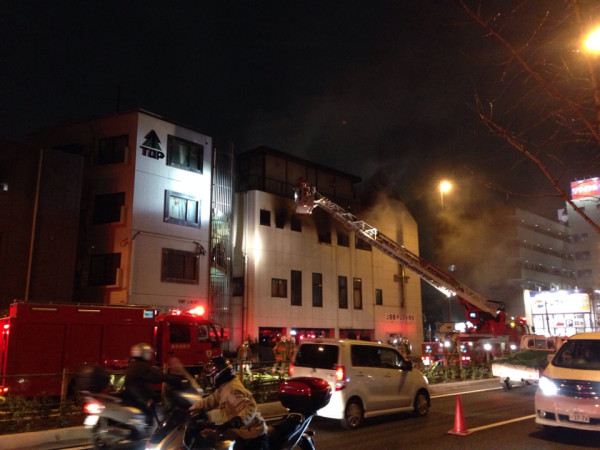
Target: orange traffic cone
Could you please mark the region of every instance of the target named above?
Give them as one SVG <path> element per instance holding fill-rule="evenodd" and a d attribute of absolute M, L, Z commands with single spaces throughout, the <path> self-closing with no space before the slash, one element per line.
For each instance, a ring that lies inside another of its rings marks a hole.
<path fill-rule="evenodd" d="M 467 429 L 463 413 L 462 404 L 460 397 L 460 395 L 457 395 L 456 400 L 455 418 L 454 429 L 447 432 L 450 434 L 463 435 L 469 434 L 469 431 Z"/>

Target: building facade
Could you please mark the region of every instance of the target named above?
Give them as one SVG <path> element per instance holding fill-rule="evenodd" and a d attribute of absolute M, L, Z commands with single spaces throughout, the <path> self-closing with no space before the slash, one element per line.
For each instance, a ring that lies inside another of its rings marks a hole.
<path fill-rule="evenodd" d="M 12 300 L 147 305 L 160 309 L 204 307 L 210 317 L 229 328 L 231 349 L 245 339 L 273 338 L 278 335 L 347 337 L 392 342 L 406 337 L 418 350 L 422 337 L 420 280 L 393 260 L 350 233 L 318 207 L 311 215 L 296 215 L 292 189 L 301 177 L 330 199 L 355 213 L 392 239 L 418 254 L 418 232 L 416 222 L 401 201 L 376 191 L 362 205 L 355 199 L 355 187 L 360 178 L 265 148 L 243 153 L 234 162 L 232 146 L 218 144 L 209 136 L 142 110 L 135 110 L 37 131 L 25 158 L 24 145 L 2 146 L 0 197 L 5 205 L 0 221 L 5 276 L 2 282 L 6 308 Z"/>
<path fill-rule="evenodd" d="M 238 155 L 233 236 L 234 315 L 239 318 L 233 334 L 266 343 L 280 335 L 295 336 L 299 339 L 310 336 L 343 338 L 348 337 L 389 342 L 406 337 L 417 350 L 422 340 L 420 279 L 416 276 L 409 276 L 395 261 L 346 231 L 325 212 L 316 207 L 311 215 L 297 215 L 293 196 L 298 180 L 303 179 L 320 193 L 345 208 L 357 206 L 354 197 L 354 185 L 359 178 L 267 148 L 258 149 Z M 353 211 L 363 220 L 372 222 L 381 232 L 418 254 L 418 232 L 416 223 L 402 202 L 373 192 L 370 205 Z"/>
<path fill-rule="evenodd" d="M 56 302 L 71 301 L 76 265 L 77 236 L 79 225 L 84 160 L 81 156 L 41 147 L 13 142 L 1 142 L 0 147 L 0 311 L 7 312 L 10 304 L 15 300 L 24 300 L 42 298 Z"/>
<path fill-rule="evenodd" d="M 151 305 L 161 309 L 174 308 L 189 309 L 196 306 L 210 307 L 211 248 L 211 203 L 213 160 L 213 142 L 210 136 L 163 119 L 145 111 L 137 110 L 40 131 L 37 135 L 40 145 L 84 157 L 81 202 L 73 301 L 112 304 L 136 304 Z"/>

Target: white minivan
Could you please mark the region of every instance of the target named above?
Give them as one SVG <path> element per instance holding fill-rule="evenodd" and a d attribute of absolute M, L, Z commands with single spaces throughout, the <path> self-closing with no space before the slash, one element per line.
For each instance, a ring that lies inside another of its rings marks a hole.
<path fill-rule="evenodd" d="M 545 431 L 554 431 L 561 427 L 587 430 L 600 431 L 600 332 L 587 332 L 573 335 L 564 343 L 545 369 L 540 379 L 535 396 L 536 423 L 542 426 Z"/>
<path fill-rule="evenodd" d="M 308 339 L 301 342 L 290 369 L 290 376 L 295 377 L 309 376 L 325 379 L 332 387 L 332 396 L 328 405 L 318 411 L 318 416 L 340 420 L 343 428 L 352 429 L 359 427 L 365 418 L 378 415 L 407 411 L 413 411 L 420 416 L 425 416 L 428 412 L 430 404 L 430 393 L 427 380 L 420 371 L 413 369 L 411 361 L 405 359 L 393 346 L 366 341 L 339 339 Z"/>

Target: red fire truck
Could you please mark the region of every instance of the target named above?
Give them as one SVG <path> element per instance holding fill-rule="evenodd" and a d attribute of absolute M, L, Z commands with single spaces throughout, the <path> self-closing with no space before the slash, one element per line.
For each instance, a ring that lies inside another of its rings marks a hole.
<path fill-rule="evenodd" d="M 528 331 L 525 318 L 518 317 L 509 322 L 501 323 L 495 323 L 495 333 L 491 333 L 489 328 L 479 329 L 470 329 L 471 333 L 461 332 L 436 333 L 439 341 L 422 343 L 422 358 L 424 365 L 428 366 L 438 361 L 456 366 L 460 358 L 461 365 L 478 364 L 484 363 L 513 352 L 518 349 L 523 336 L 527 335 Z"/>
<path fill-rule="evenodd" d="M 26 396 L 33 396 L 38 394 L 55 395 L 65 394 L 65 386 L 73 386 L 72 374 L 83 364 L 104 365 L 114 368 L 123 368 L 129 358 L 131 345 L 143 342 L 150 344 L 155 350 L 154 363 L 161 366 L 176 357 L 186 366 L 199 366 L 212 356 L 221 355 L 222 328 L 196 314 L 173 312 L 162 315 L 151 307 L 129 306 L 102 306 L 79 304 L 51 304 L 15 302 L 10 307 L 9 316 L 0 319 L 0 392 Z"/>

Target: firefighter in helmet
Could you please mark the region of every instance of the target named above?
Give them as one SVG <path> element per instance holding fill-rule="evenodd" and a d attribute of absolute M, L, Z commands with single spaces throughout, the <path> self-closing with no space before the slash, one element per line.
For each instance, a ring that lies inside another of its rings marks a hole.
<path fill-rule="evenodd" d="M 199 400 L 190 410 L 199 409 L 206 411 L 219 408 L 225 425 L 231 429 L 237 436 L 234 449 L 259 450 L 268 450 L 267 425 L 257 409 L 257 405 L 250 391 L 246 389 L 240 379 L 236 377 L 233 366 L 229 360 L 222 356 L 215 356 L 204 366 L 203 375 L 206 383 L 214 389 L 211 394 Z"/>
<path fill-rule="evenodd" d="M 288 360 L 289 347 L 287 343 L 287 339 L 285 335 L 282 335 L 278 340 L 275 346 L 274 351 L 275 359 L 275 363 L 272 369 L 272 373 L 277 373 L 284 376 L 286 367 Z"/>

